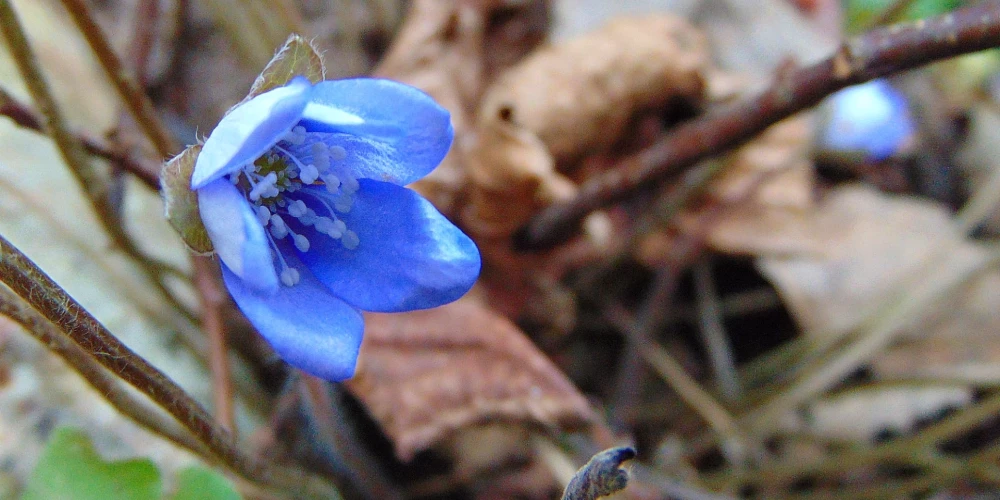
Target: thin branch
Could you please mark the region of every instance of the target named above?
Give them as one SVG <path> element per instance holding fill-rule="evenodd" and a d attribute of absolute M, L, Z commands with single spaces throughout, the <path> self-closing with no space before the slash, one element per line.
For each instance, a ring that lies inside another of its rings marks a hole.
<path fill-rule="evenodd" d="M 76 132 L 75 136 L 89 154 L 103 158 L 135 176 L 147 186 L 155 191 L 159 190 L 159 171 L 162 163 L 136 158 L 124 149 L 98 137 L 82 132 Z M 37 132 L 44 133 L 41 117 L 27 105 L 17 100 L 4 89 L 0 89 L 0 114 L 9 118 L 17 125 Z"/>
<path fill-rule="evenodd" d="M 609 171 L 585 183 L 576 199 L 547 207 L 518 232 L 516 244 L 521 248 L 538 250 L 556 245 L 572 236 L 579 222 L 592 211 L 616 203 L 650 187 L 703 159 L 744 143 L 771 125 L 817 103 L 823 98 L 844 87 L 954 56 L 1000 46 L 1000 2 L 985 2 L 979 5 L 957 10 L 949 14 L 915 22 L 880 28 L 850 40 L 828 59 L 804 68 L 781 72 L 768 90 L 752 99 L 717 109 L 678 127 L 661 141 L 623 162 L 620 168 Z"/>
<path fill-rule="evenodd" d="M 111 47 L 94 18 L 84 0 L 63 0 L 64 5 L 82 33 L 124 102 L 160 155 L 165 158 L 178 152 L 178 145 L 157 117 L 153 104 L 145 93 L 127 73 L 120 59 Z"/>
<path fill-rule="evenodd" d="M 325 497 L 329 497 L 330 486 L 320 479 L 298 471 L 276 467 L 248 455 L 239 450 L 230 434 L 214 424 L 208 412 L 169 378 L 123 344 L 89 313 L 21 252 L 0 235 L 0 279 L 46 318 L 57 326 L 74 342 L 103 366 L 137 389 L 163 408 L 202 442 L 219 461 L 241 476 L 253 482 L 289 491 L 318 493 L 326 490 Z"/>
<path fill-rule="evenodd" d="M 215 461 L 213 455 L 185 429 L 181 428 L 176 421 L 163 414 L 161 409 L 150 407 L 147 402 L 135 397 L 121 386 L 119 379 L 109 372 L 78 346 L 72 342 L 52 324 L 5 286 L 0 285 L 0 314 L 9 317 L 19 324 L 40 343 L 67 362 L 91 387 L 121 413 L 146 429 L 204 458 Z"/>
<path fill-rule="evenodd" d="M 713 282 L 711 264 L 707 259 L 703 259 L 694 265 L 694 277 L 697 307 L 699 314 L 699 330 L 717 383 L 721 394 L 730 404 L 739 400 L 742 395 L 742 391 L 735 364 L 735 358 L 724 328 L 720 301 Z"/>

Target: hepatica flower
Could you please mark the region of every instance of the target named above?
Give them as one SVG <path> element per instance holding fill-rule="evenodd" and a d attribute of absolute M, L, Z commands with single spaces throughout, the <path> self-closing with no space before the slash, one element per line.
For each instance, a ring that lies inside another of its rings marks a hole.
<path fill-rule="evenodd" d="M 434 307 L 456 300 L 470 289 L 480 271 L 480 256 L 474 243 L 415 191 L 402 187 L 427 175 L 441 162 L 454 137 L 448 112 L 419 90 L 396 82 L 377 79 L 326 81 L 314 84 L 298 76 L 286 85 L 258 95 L 232 109 L 209 135 L 195 163 L 190 187 L 197 191 L 201 218 L 221 263 L 224 282 L 238 306 L 283 359 L 294 366 L 325 379 L 338 380 L 353 376 L 363 329 L 362 311 L 397 312 Z"/>

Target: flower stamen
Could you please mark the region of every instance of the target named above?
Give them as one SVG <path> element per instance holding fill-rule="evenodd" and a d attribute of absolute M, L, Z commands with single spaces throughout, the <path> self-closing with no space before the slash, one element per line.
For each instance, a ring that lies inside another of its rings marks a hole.
<path fill-rule="evenodd" d="M 240 171 L 231 175 L 230 180 L 242 191 L 250 202 L 259 223 L 267 230 L 266 235 L 275 257 L 281 283 L 292 287 L 301 280 L 299 271 L 288 265 L 278 249 L 276 242 L 289 236 L 298 252 L 308 252 L 311 247 L 309 228 L 340 242 L 343 247 L 351 251 L 361 244 L 357 233 L 349 229 L 337 214 L 349 213 L 354 203 L 354 196 L 360 186 L 358 181 L 344 165 L 335 166 L 347 158 L 346 148 L 336 145 L 330 146 L 320 140 L 310 139 L 306 129 L 297 125 L 266 153 Z M 321 216 L 302 199 L 303 194 L 309 196 L 323 207 L 328 213 Z M 321 185 L 331 196 L 323 196 L 304 188 Z M 293 220 L 302 225 L 298 232 L 288 225 Z M 307 140 L 314 141 L 306 147 Z"/>

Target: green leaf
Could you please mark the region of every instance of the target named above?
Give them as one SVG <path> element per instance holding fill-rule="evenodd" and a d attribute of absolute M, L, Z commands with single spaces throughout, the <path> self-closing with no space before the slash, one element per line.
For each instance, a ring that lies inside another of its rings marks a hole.
<path fill-rule="evenodd" d="M 896 0 L 848 0 L 846 14 L 847 24 L 850 32 L 857 32 L 868 27 L 885 12 L 896 4 Z M 889 22 L 911 21 L 945 13 L 958 8 L 961 4 L 961 0 L 912 0 L 908 6 L 896 17 Z"/>
<path fill-rule="evenodd" d="M 304 76 L 314 84 L 325 79 L 325 67 L 319 53 L 306 39 L 293 33 L 256 79 L 247 98 L 248 99 L 272 89 L 283 86 L 296 76 Z"/>
<path fill-rule="evenodd" d="M 161 171 L 161 184 L 166 216 L 169 222 L 178 232 L 185 243 L 195 252 L 205 254 L 213 252 L 213 246 L 206 229 L 202 222 L 198 206 L 198 194 L 190 188 L 191 179 L 197 157 L 201 150 L 202 145 L 194 145 L 189 147 L 168 162 Z"/>
<path fill-rule="evenodd" d="M 241 500 L 241 496 L 237 493 L 229 480 L 214 470 L 196 466 L 184 469 L 177 476 L 177 491 L 169 498 L 173 500 Z"/>
<path fill-rule="evenodd" d="M 60 428 L 55 430 L 30 478 L 22 500 L 104 500 L 116 498 L 126 498 L 135 500 L 160 499 L 161 481 L 159 471 L 149 459 L 133 459 L 109 462 L 104 460 L 96 453 L 88 436 L 82 430 L 70 428 Z"/>

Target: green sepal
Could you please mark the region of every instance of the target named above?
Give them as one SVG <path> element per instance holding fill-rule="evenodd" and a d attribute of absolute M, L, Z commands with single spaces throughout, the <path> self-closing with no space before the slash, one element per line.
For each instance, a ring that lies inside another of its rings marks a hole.
<path fill-rule="evenodd" d="M 325 79 L 325 67 L 321 56 L 311 43 L 299 35 L 293 33 L 281 48 L 266 66 L 253 84 L 247 99 L 254 97 L 269 90 L 284 86 L 296 76 L 303 76 L 315 84 Z"/>
<path fill-rule="evenodd" d="M 181 153 L 166 163 L 161 172 L 161 186 L 165 209 L 165 214 L 168 220 L 191 250 L 200 254 L 210 254 L 214 249 L 200 215 L 198 203 L 198 194 L 190 186 L 196 160 L 201 150 L 202 145 L 195 145 L 187 148 Z"/>

